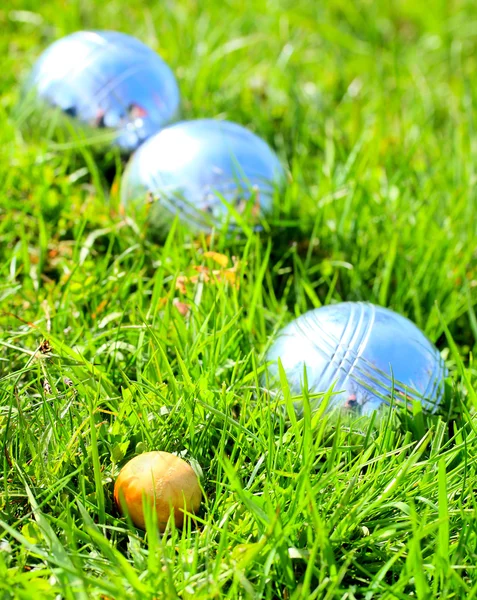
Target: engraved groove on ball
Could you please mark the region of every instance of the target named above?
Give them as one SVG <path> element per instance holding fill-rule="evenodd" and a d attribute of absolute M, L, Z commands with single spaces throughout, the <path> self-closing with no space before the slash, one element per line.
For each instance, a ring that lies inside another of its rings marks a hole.
<path fill-rule="evenodd" d="M 386 399 L 389 393 L 389 387 L 402 387 L 408 389 L 411 394 L 420 397 L 419 392 L 412 387 L 397 379 L 368 361 L 362 355 L 366 347 L 366 343 L 357 350 L 348 345 L 346 352 L 346 361 L 350 361 L 353 357 L 353 363 L 347 369 L 342 359 L 337 366 L 336 371 L 343 370 L 346 372 L 346 378 L 356 379 L 356 370 L 364 379 L 357 380 L 359 383 L 367 387 L 371 391 L 381 394 L 383 399 Z M 333 363 L 337 352 L 333 352 L 333 343 L 337 351 L 343 343 L 343 338 L 340 340 L 331 333 L 326 331 L 321 323 L 315 319 L 313 323 L 324 338 L 328 337 L 331 342 L 329 346 L 329 351 L 333 353 L 331 357 L 326 356 Z M 375 308 L 373 305 L 371 311 L 372 317 L 372 321 L 368 324 L 366 342 L 369 340 L 374 322 L 375 316 Z M 347 319 L 345 330 L 351 325 L 353 325 L 353 315 L 354 307 L 351 307 L 351 313 Z M 361 326 L 363 314 L 363 305 L 361 305 L 361 313 L 357 328 Z M 383 387 L 381 379 L 387 380 L 389 386 Z M 369 379 L 372 383 L 367 383 L 366 379 Z M 327 371 L 331 363 L 326 366 Z M 323 380 L 326 372 L 322 375 Z"/>
<path fill-rule="evenodd" d="M 353 405 L 359 404 L 361 412 L 369 412 L 381 404 L 390 405 L 392 398 L 399 403 L 419 400 L 427 410 L 435 410 L 443 396 L 443 382 L 446 372 L 444 361 L 437 350 L 412 322 L 388 309 L 366 303 L 347 302 L 313 310 L 292 322 L 281 331 L 268 353 L 267 360 L 275 361 L 279 356 L 289 380 L 291 392 L 299 397 L 302 388 L 303 368 L 306 368 L 308 385 L 312 393 L 326 393 L 334 386 L 330 404 L 343 404 L 343 397 Z M 269 381 L 273 382 L 277 372 L 276 363 L 268 369 Z"/>

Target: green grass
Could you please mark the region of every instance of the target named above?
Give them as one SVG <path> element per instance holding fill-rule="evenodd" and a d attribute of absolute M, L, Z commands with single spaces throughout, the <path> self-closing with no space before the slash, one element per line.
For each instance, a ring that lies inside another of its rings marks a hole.
<path fill-rule="evenodd" d="M 477 596 L 476 460 L 477 444 L 475 347 L 477 340 L 476 168 L 477 162 L 477 10 L 473 2 L 331 1 L 125 2 L 13 0 L 0 9 L 2 76 L 0 83 L 0 579 L 0 598 L 275 598 L 279 599 L 472 598 Z M 137 36 L 159 51 L 177 73 L 184 100 L 184 117 L 225 117 L 248 126 L 273 144 L 290 173 L 290 183 L 264 232 L 193 238 L 178 223 L 162 245 L 148 239 L 142 219 L 121 217 L 117 184 L 122 165 L 112 156 L 101 162 L 88 153 L 22 138 L 12 117 L 21 79 L 43 48 L 57 37 L 82 28 L 115 28 Z M 288 418 L 260 388 L 264 354 L 273 332 L 306 309 L 341 300 L 367 300 L 387 306 L 413 319 L 438 346 L 449 366 L 448 398 L 439 415 L 428 417 L 395 412 L 380 421 L 341 422 L 305 410 L 303 419 Z M 197 523 L 160 536 L 131 528 L 113 506 L 112 489 L 119 469 L 131 456 L 154 449 L 176 452 L 201 465 L 205 498 Z M 236 286 L 224 281 L 187 283 L 185 293 L 177 288 L 178 276 L 193 277 L 197 265 L 219 268 L 205 253 L 209 249 L 237 259 Z M 186 318 L 175 305 L 175 298 L 191 306 Z M 41 352 L 47 339 L 52 351 Z"/>

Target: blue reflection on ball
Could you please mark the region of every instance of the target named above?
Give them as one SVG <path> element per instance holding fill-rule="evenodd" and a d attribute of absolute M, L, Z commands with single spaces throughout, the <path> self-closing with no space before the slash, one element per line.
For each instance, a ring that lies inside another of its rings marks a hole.
<path fill-rule="evenodd" d="M 301 395 L 305 366 L 307 375 L 308 389 L 314 393 L 326 393 L 333 387 L 330 408 L 339 407 L 355 408 L 362 414 L 369 414 L 382 405 L 408 403 L 413 399 L 420 401 L 426 410 L 434 412 L 443 398 L 446 370 L 444 362 L 436 348 L 410 320 L 388 309 L 370 304 L 358 302 L 346 302 L 327 306 L 310 311 L 288 324 L 279 334 L 267 355 L 266 360 L 272 361 L 268 369 L 268 379 L 272 389 L 277 386 L 278 376 L 277 358 L 282 362 L 292 394 Z M 315 408 L 320 402 L 315 400 Z"/>
<path fill-rule="evenodd" d="M 131 151 L 177 116 L 179 110 L 180 98 L 177 82 L 170 68 L 153 50 L 129 35 L 111 31 L 80 31 L 60 39 L 47 48 L 35 64 L 25 87 L 25 96 L 30 102 L 31 111 L 41 118 L 46 106 L 57 107 L 91 134 L 104 132 L 111 142 L 125 151 Z"/>
<path fill-rule="evenodd" d="M 155 204 L 156 221 L 166 221 L 176 214 L 195 228 L 205 228 L 224 219 L 228 211 L 226 203 L 231 204 L 239 212 L 244 210 L 245 202 L 252 197 L 252 211 L 266 213 L 271 209 L 275 192 L 285 180 L 284 171 L 277 156 L 266 142 L 247 129 L 235 123 L 210 119 L 184 121 L 164 129 L 146 142 L 132 157 L 123 177 L 121 194 L 123 203 L 134 201 L 143 201 L 146 193 L 151 192 L 157 200 Z"/>

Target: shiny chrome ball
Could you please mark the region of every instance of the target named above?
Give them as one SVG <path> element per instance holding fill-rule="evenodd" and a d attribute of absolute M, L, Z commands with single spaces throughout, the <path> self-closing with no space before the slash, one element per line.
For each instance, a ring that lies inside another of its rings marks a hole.
<path fill-rule="evenodd" d="M 332 389 L 329 408 L 342 407 L 356 410 L 362 414 L 369 414 L 382 405 L 409 403 L 412 399 L 419 400 L 426 410 L 434 412 L 443 398 L 446 367 L 437 349 L 410 320 L 388 309 L 363 302 L 346 302 L 319 308 L 308 312 L 290 323 L 281 331 L 265 358 L 271 362 L 268 368 L 267 379 L 272 391 L 278 383 L 278 357 L 282 364 L 293 395 L 302 394 L 305 368 L 309 391 L 316 394 L 325 393 Z M 313 407 L 317 407 L 322 399 L 311 399 Z"/>
<path fill-rule="evenodd" d="M 248 208 L 252 215 L 269 211 L 272 205 L 275 190 L 280 187 L 285 178 L 284 171 L 277 156 L 266 142 L 247 129 L 235 123 L 210 119 L 180 122 L 164 129 L 151 138 L 137 150 L 131 159 L 123 177 L 121 197 L 124 204 L 137 202 L 142 203 L 149 192 L 154 199 L 153 222 L 157 227 L 167 226 L 176 214 L 195 229 L 206 229 L 224 220 L 228 216 L 234 222 L 234 216 L 227 203 L 240 213 Z"/>
<path fill-rule="evenodd" d="M 178 115 L 180 100 L 178 85 L 170 68 L 154 51 L 133 37 L 122 33 L 110 31 L 80 31 L 58 40 L 45 50 L 36 63 L 26 83 L 20 109 L 20 117 L 33 125 L 54 130 L 67 123 L 82 126 L 76 129 L 90 141 L 115 145 L 127 152 L 134 150 L 145 140 L 173 120 Z"/>

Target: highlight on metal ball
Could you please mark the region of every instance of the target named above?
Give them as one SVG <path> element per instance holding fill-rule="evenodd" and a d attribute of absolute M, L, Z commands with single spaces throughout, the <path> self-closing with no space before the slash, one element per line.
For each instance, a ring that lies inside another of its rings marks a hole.
<path fill-rule="evenodd" d="M 154 199 L 150 214 L 151 226 L 157 229 L 167 228 L 176 215 L 196 230 L 205 230 L 229 219 L 233 224 L 237 219 L 237 215 L 257 217 L 270 211 L 275 194 L 285 182 L 285 173 L 276 154 L 265 141 L 244 127 L 232 122 L 209 119 L 200 119 L 177 123 L 162 130 L 140 147 L 131 158 L 123 176 L 121 195 L 123 204 L 142 204 L 148 194 Z"/>
<path fill-rule="evenodd" d="M 331 392 L 328 409 L 339 408 L 352 409 L 360 414 L 370 414 L 382 406 L 411 405 L 413 400 L 419 401 L 424 410 L 432 413 L 436 411 L 444 396 L 444 382 L 447 372 L 444 362 L 438 351 L 416 325 L 406 318 L 388 309 L 368 303 L 356 302 L 344 302 L 311 310 L 290 323 L 281 330 L 266 356 L 268 363 L 266 381 L 270 391 L 275 393 L 279 384 L 278 358 L 281 362 L 292 394 L 297 396 L 302 395 L 305 371 L 313 409 L 318 408 L 322 398 L 312 396 Z M 298 402 L 295 407 L 300 410 Z"/>
<path fill-rule="evenodd" d="M 133 37 L 115 31 L 79 31 L 58 40 L 46 49 L 35 64 L 25 84 L 18 112 L 19 121 L 34 130 L 38 129 L 49 137 L 62 131 L 63 138 L 70 133 L 89 143 L 108 146 L 116 146 L 126 153 L 133 151 L 145 140 L 178 117 L 180 102 L 180 93 L 174 74 L 166 63 L 152 49 Z"/>

